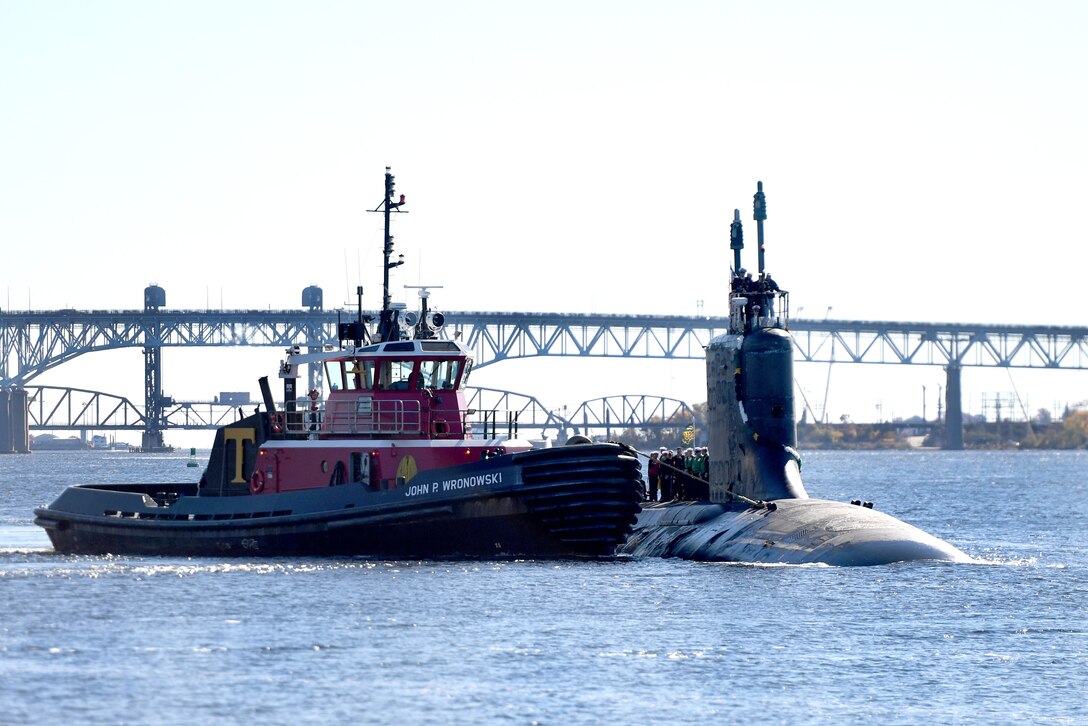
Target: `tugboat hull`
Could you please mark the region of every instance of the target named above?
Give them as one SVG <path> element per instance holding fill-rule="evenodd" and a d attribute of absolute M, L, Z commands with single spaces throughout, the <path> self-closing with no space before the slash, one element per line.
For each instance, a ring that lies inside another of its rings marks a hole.
<path fill-rule="evenodd" d="M 617 444 L 599 444 L 508 454 L 469 466 L 420 474 L 406 487 L 376 493 L 354 483 L 262 496 L 201 497 L 193 485 L 143 484 L 69 487 L 51 506 L 36 510 L 36 523 L 46 529 L 55 549 L 60 553 L 249 556 L 312 555 L 367 556 L 401 558 L 560 557 L 611 557 L 635 522 L 642 491 L 639 463 L 633 454 Z"/>

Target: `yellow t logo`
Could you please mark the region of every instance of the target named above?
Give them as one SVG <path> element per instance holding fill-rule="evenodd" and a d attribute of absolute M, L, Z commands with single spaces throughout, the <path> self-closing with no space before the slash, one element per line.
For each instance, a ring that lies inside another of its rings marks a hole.
<path fill-rule="evenodd" d="M 235 478 L 229 483 L 247 483 L 242 475 L 244 455 L 244 442 L 249 441 L 256 443 L 255 432 L 254 428 L 241 427 L 224 429 L 224 437 L 225 441 L 235 441 Z"/>

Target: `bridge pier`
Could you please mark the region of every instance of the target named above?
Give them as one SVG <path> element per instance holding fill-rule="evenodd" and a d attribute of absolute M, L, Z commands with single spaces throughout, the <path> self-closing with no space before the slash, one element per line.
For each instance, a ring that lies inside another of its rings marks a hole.
<path fill-rule="evenodd" d="M 25 389 L 12 387 L 14 388 L 0 389 L 0 454 L 23 453 L 29 453 L 28 396 Z"/>
<path fill-rule="evenodd" d="M 141 439 L 141 449 L 145 452 L 162 451 L 165 447 L 162 430 L 166 427 L 164 407 L 173 402 L 163 396 L 161 381 L 161 335 L 159 323 L 155 320 L 148 327 L 144 345 L 145 368 L 145 424 Z M 153 284 L 145 288 L 145 314 L 157 313 L 159 309 L 165 305 L 165 290 Z"/>
<path fill-rule="evenodd" d="M 164 448 L 163 429 L 163 411 L 161 387 L 161 346 L 146 346 L 144 350 L 145 362 L 145 423 L 141 438 L 141 449 L 146 452 L 158 450 Z"/>
<path fill-rule="evenodd" d="M 0 454 L 5 454 L 14 453 L 11 421 L 10 412 L 10 391 L 7 389 L 0 389 Z"/>
<path fill-rule="evenodd" d="M 321 325 L 310 324 L 305 327 L 307 353 L 314 354 L 322 351 L 326 336 Z M 323 293 L 322 288 L 312 285 L 304 289 L 302 295 L 302 306 L 312 313 L 320 313 L 323 308 Z M 324 373 L 322 365 L 315 361 L 307 364 L 308 374 L 308 386 L 307 391 L 321 391 L 323 386 L 323 377 Z"/>
<path fill-rule="evenodd" d="M 946 368 L 946 392 L 945 437 L 944 450 L 964 450 L 963 422 L 961 395 L 961 382 L 962 366 L 955 362 L 951 362 Z"/>

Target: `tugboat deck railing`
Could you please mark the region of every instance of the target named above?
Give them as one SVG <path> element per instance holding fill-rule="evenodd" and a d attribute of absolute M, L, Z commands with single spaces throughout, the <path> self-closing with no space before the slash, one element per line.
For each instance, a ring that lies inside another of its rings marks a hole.
<path fill-rule="evenodd" d="M 318 435 L 367 437 L 480 438 L 472 433 L 477 432 L 484 438 L 497 438 L 500 428 L 508 438 L 517 435 L 519 411 L 463 409 L 454 410 L 424 411 L 418 400 L 391 400 L 367 400 L 364 404 L 357 400 L 315 401 L 310 408 L 286 412 L 283 421 L 283 431 L 290 437 L 314 436 Z"/>

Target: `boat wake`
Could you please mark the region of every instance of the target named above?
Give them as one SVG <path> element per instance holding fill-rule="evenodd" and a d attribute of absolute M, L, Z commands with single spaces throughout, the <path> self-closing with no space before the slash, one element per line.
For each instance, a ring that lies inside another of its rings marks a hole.
<path fill-rule="evenodd" d="M 972 557 L 968 564 L 988 566 L 1013 567 L 1039 567 L 1039 562 L 1038 557 L 1034 556 L 1022 557 L 1004 557 L 996 554 L 986 556 Z M 1064 569 L 1066 565 L 1061 563 L 1052 563 L 1042 566 L 1046 568 Z"/>

